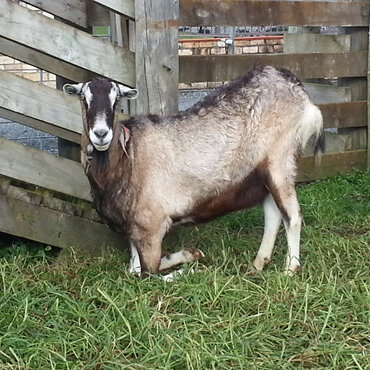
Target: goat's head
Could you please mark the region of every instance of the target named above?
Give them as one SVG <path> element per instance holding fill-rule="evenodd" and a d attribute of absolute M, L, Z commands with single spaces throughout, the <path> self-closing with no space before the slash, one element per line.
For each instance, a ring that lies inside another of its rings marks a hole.
<path fill-rule="evenodd" d="M 66 84 L 62 87 L 64 92 L 71 95 L 78 95 L 81 100 L 83 115 L 86 120 L 85 124 L 89 139 L 93 146 L 99 151 L 104 151 L 108 149 L 113 137 L 113 126 L 115 111 L 119 98 L 134 99 L 138 96 L 138 91 L 121 84 L 119 84 L 107 79 L 97 79 L 86 83 L 70 84 Z"/>

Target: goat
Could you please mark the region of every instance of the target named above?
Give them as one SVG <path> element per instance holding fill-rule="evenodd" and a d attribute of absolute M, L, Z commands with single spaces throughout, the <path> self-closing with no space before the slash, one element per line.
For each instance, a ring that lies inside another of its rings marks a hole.
<path fill-rule="evenodd" d="M 300 245 L 301 217 L 295 189 L 296 164 L 310 136 L 315 136 L 315 153 L 324 151 L 323 121 L 320 110 L 312 104 L 299 79 L 287 69 L 268 66 L 253 70 L 222 87 L 191 108 L 176 115 L 161 117 L 154 115 L 133 117 L 125 121 L 115 119 L 117 102 L 121 97 L 131 99 L 137 97 L 138 91 L 106 79 L 98 79 L 85 83 L 64 85 L 64 93 L 80 95 L 83 117 L 82 152 L 82 163 L 91 185 L 92 195 L 96 209 L 109 226 L 127 235 L 130 241 L 131 250 L 130 271 L 144 275 L 153 274 L 178 264 L 202 258 L 204 254 L 197 249 L 184 250 L 161 258 L 161 245 L 166 232 L 175 224 L 203 223 L 230 212 L 248 208 L 262 203 L 265 223 L 262 241 L 253 265 L 258 272 L 270 261 L 279 226 L 283 220 L 287 237 L 288 251 L 285 264 L 285 272 L 288 276 L 294 273 L 300 265 L 299 249 Z"/>

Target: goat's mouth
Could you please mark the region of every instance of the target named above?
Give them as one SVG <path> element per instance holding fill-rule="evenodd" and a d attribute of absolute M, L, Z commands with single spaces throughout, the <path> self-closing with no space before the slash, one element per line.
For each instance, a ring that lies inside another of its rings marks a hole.
<path fill-rule="evenodd" d="M 104 145 L 98 145 L 94 143 L 92 143 L 96 150 L 101 151 L 105 151 L 109 148 L 110 144 L 110 142 Z"/>
<path fill-rule="evenodd" d="M 108 149 L 111 143 L 113 137 L 113 133 L 111 129 L 103 136 L 100 136 L 96 134 L 93 130 L 90 130 L 90 134 L 89 135 L 91 144 L 95 147 L 96 150 L 100 151 L 104 151 Z"/>

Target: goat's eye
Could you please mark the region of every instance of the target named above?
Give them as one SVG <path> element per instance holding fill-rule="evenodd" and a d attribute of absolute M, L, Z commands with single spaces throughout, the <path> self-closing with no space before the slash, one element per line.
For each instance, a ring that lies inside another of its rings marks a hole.
<path fill-rule="evenodd" d="M 81 100 L 85 100 L 85 98 L 86 100 L 85 95 L 81 94 L 80 97 Z"/>
<path fill-rule="evenodd" d="M 121 96 L 119 95 L 117 95 L 116 100 L 117 101 L 121 100 Z"/>

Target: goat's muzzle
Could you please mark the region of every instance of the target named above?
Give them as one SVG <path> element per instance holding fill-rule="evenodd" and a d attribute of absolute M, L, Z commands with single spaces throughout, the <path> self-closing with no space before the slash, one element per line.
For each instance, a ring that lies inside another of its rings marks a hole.
<path fill-rule="evenodd" d="M 89 136 L 91 144 L 95 147 L 96 150 L 100 151 L 104 151 L 108 149 L 112 140 L 113 136 L 113 132 L 112 129 L 104 128 L 105 129 L 99 128 L 100 129 L 95 128 L 94 129 L 90 129 Z"/>

